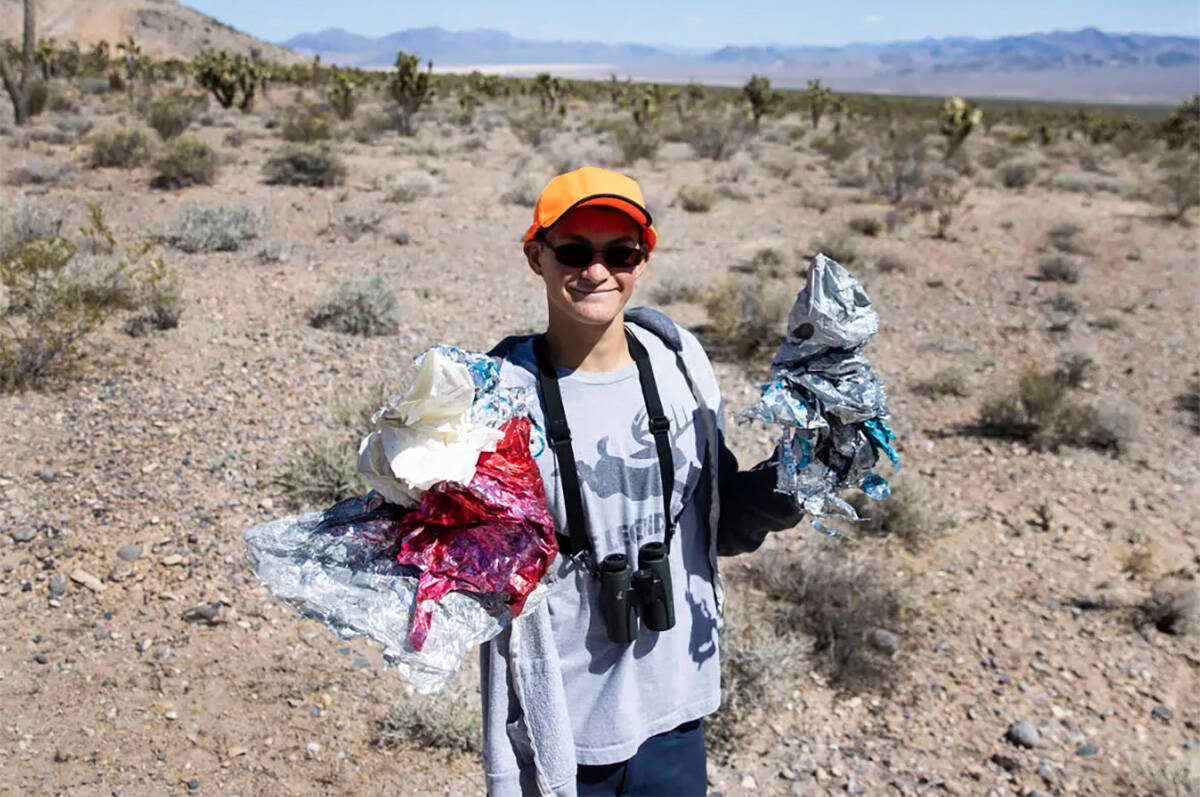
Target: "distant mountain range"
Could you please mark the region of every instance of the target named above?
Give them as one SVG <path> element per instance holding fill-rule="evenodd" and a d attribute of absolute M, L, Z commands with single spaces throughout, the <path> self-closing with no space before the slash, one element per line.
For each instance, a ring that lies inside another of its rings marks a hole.
<path fill-rule="evenodd" d="M 808 78 L 819 77 L 845 90 L 921 93 L 963 92 L 981 95 L 1129 102 L 1172 103 L 1200 89 L 1200 37 L 1111 34 L 1092 28 L 986 39 L 957 37 L 877 44 L 864 43 L 833 47 L 780 45 L 728 46 L 706 52 L 684 51 L 662 46 L 574 41 L 534 41 L 491 29 L 450 31 L 437 27 L 407 29 L 380 37 L 367 37 L 337 29 L 299 35 L 280 45 L 334 63 L 365 67 L 391 66 L 399 49 L 435 63 L 435 70 L 459 71 L 463 68 L 524 75 L 542 68 L 579 77 L 604 77 L 610 72 L 651 80 L 732 83 L 744 81 L 751 72 L 768 75 L 779 86 L 802 86 Z"/>

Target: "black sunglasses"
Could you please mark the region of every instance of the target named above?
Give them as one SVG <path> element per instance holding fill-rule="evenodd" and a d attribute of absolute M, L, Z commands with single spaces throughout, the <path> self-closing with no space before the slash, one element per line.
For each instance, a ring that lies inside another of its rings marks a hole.
<path fill-rule="evenodd" d="M 596 252 L 600 252 L 604 262 L 610 270 L 634 268 L 642 261 L 644 255 L 640 246 L 618 245 L 599 250 L 586 243 L 566 243 L 555 246 L 546 242 L 547 246 L 552 250 L 557 261 L 562 265 L 569 268 L 586 268 L 593 262 Z"/>

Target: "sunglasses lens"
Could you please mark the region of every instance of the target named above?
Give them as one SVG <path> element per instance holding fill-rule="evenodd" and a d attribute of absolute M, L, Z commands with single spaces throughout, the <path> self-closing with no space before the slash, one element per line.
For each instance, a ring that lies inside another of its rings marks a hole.
<path fill-rule="evenodd" d="M 632 247 L 620 246 L 616 246 L 605 251 L 604 255 L 605 261 L 609 268 L 629 268 L 637 265 L 637 261 L 634 256 L 638 253 L 638 249 Z"/>
<path fill-rule="evenodd" d="M 593 256 L 593 251 L 591 247 L 583 244 L 564 244 L 553 249 L 556 258 L 561 265 L 572 268 L 586 268 L 590 263 Z"/>

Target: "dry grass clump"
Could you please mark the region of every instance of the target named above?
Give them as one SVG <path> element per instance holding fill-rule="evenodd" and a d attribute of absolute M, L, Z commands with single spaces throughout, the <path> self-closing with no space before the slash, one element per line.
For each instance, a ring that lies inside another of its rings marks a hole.
<path fill-rule="evenodd" d="M 143 130 L 134 128 L 120 128 L 94 133 L 90 139 L 90 150 L 87 161 L 89 165 L 95 168 L 131 168 L 143 164 L 151 156 L 153 141 L 150 134 Z"/>
<path fill-rule="evenodd" d="M 822 154 L 831 161 L 838 163 L 844 162 L 859 149 L 859 142 L 839 134 L 832 134 L 825 136 L 820 136 L 813 139 L 810 144 L 811 148 Z"/>
<path fill-rule="evenodd" d="M 779 248 L 768 246 L 758 248 L 750 257 L 731 267 L 736 271 L 755 275 L 763 279 L 771 280 L 795 277 L 800 271 L 795 259 Z"/>
<path fill-rule="evenodd" d="M 1178 222 L 1184 222 L 1188 211 L 1200 205 L 1200 159 L 1179 155 L 1164 161 L 1163 165 L 1165 173 L 1150 190 L 1150 194 L 1159 205 L 1164 208 L 1166 219 Z"/>
<path fill-rule="evenodd" d="M 1195 381 L 1183 392 L 1176 397 L 1176 407 L 1191 416 L 1191 426 L 1194 432 L 1200 435 L 1200 381 Z"/>
<path fill-rule="evenodd" d="M 1015 389 L 1006 394 L 986 400 L 980 409 L 979 420 L 981 431 L 988 434 L 1022 440 L 1037 448 L 1055 450 L 1064 445 L 1095 448 L 1119 454 L 1126 450 L 1135 435 L 1133 417 L 1127 413 L 1098 411 L 1095 407 L 1076 401 L 1068 392 L 1072 389 L 1067 376 L 1061 369 L 1041 370 L 1031 366 L 1021 373 Z"/>
<path fill-rule="evenodd" d="M 878 218 L 871 216 L 860 216 L 850 220 L 847 225 L 851 230 L 868 237 L 876 237 L 882 229 L 882 223 Z"/>
<path fill-rule="evenodd" d="M 1164 762 L 1138 762 L 1125 774 L 1118 776 L 1121 782 L 1132 789 L 1132 793 L 1154 797 L 1194 797 L 1200 793 L 1200 776 L 1184 761 L 1168 761 Z"/>
<path fill-rule="evenodd" d="M 798 160 L 795 155 L 788 153 L 782 153 L 774 156 L 763 161 L 762 166 L 764 172 L 781 180 L 787 180 L 795 171 L 798 166 Z"/>
<path fill-rule="evenodd" d="M 336 283 L 323 294 L 309 314 L 308 321 L 312 327 L 348 334 L 364 336 L 377 336 L 395 333 L 398 328 L 396 297 L 378 274 Z"/>
<path fill-rule="evenodd" d="M 970 393 L 969 384 L 967 374 L 962 368 L 951 366 L 938 371 L 926 379 L 918 381 L 911 387 L 916 394 L 934 398 L 944 396 L 967 397 Z"/>
<path fill-rule="evenodd" d="M 386 717 L 377 723 L 372 741 L 375 746 L 386 747 L 401 745 L 424 751 L 436 750 L 472 754 L 480 752 L 482 741 L 481 711 L 477 691 L 459 683 L 463 679 L 457 679 L 440 692 L 430 696 L 415 694 L 403 696 L 390 708 Z"/>
<path fill-rule="evenodd" d="M 782 554 L 759 558 L 754 571 L 755 580 L 771 599 L 769 610 L 776 635 L 783 637 L 801 632 L 813 638 L 817 665 L 839 689 L 852 692 L 886 689 L 894 683 L 898 669 L 889 657 L 904 636 L 903 605 L 899 592 L 883 578 L 882 572 L 862 556 L 853 554 L 836 544 L 823 544 L 815 554 Z"/>
<path fill-rule="evenodd" d="M 1081 269 L 1077 262 L 1069 256 L 1061 254 L 1055 254 L 1040 258 L 1038 270 L 1038 276 L 1041 280 L 1070 284 L 1078 283 L 1081 277 Z"/>
<path fill-rule="evenodd" d="M 858 535 L 899 539 L 910 551 L 917 551 L 929 540 L 939 537 L 946 531 L 947 520 L 933 508 L 928 496 L 918 481 L 909 476 L 901 476 L 889 481 L 890 496 L 882 501 L 870 499 L 865 493 L 855 492 L 848 500 L 864 522 L 846 524 L 851 532 Z"/>
<path fill-rule="evenodd" d="M 262 219 L 248 208 L 235 206 L 193 205 L 184 206 L 177 215 L 167 231 L 159 237 L 174 248 L 188 253 L 228 251 L 239 251 L 245 242 L 256 237 L 262 226 Z"/>
<path fill-rule="evenodd" d="M 340 158 L 327 148 L 310 145 L 292 145 L 286 146 L 279 152 L 268 159 L 264 165 L 263 172 L 265 183 L 273 185 L 290 185 L 320 187 L 328 187 L 343 184 L 347 174 L 347 168 Z"/>
<path fill-rule="evenodd" d="M 294 509 L 324 508 L 340 500 L 366 492 L 366 487 L 357 470 L 356 446 L 347 441 L 336 443 L 325 441 L 316 444 L 306 444 L 304 450 L 274 482 L 282 489 L 285 502 Z"/>
<path fill-rule="evenodd" d="M 501 201 L 519 206 L 532 208 L 536 203 L 543 187 L 534 177 L 528 174 L 522 174 L 514 179 L 509 188 L 501 194 Z"/>
<path fill-rule="evenodd" d="M 695 302 L 703 299 L 703 283 L 697 280 L 693 270 L 681 267 L 676 267 L 659 271 L 656 279 L 649 291 L 649 297 L 651 301 L 659 305 L 667 305 L 680 302 Z"/>
<path fill-rule="evenodd" d="M 1073 222 L 1063 222 L 1052 227 L 1047 231 L 1046 238 L 1051 247 L 1060 252 L 1067 254 L 1087 254 L 1087 248 L 1078 240 L 1078 236 L 1082 229 L 1079 225 Z"/>
<path fill-rule="evenodd" d="M 31 159 L 12 169 L 7 176 L 7 184 L 15 186 L 30 185 L 67 186 L 72 185 L 78 177 L 78 171 L 73 163 L 61 163 L 47 159 Z"/>
<path fill-rule="evenodd" d="M 805 192 L 799 199 L 798 203 L 800 207 L 815 210 L 822 215 L 829 210 L 834 204 L 832 196 L 826 193 L 810 192 Z"/>
<path fill-rule="evenodd" d="M 685 211 L 695 213 L 702 213 L 710 211 L 717 201 L 717 195 L 711 190 L 706 187 L 697 185 L 685 185 L 680 188 L 677 197 L 679 204 Z"/>
<path fill-rule="evenodd" d="M 704 295 L 704 304 L 708 317 L 708 324 L 702 333 L 706 343 L 715 355 L 747 358 L 762 350 L 774 350 L 782 339 L 783 323 L 793 299 L 790 287 L 780 282 L 766 282 L 755 277 L 738 277 L 728 278 Z"/>
<path fill-rule="evenodd" d="M 1032 183 L 1037 175 L 1037 168 L 1033 164 L 1023 161 L 1010 161 L 1000 165 L 996 170 L 996 174 L 1000 182 L 1005 188 L 1016 189 L 1024 188 Z"/>
<path fill-rule="evenodd" d="M 813 238 L 809 246 L 812 255 L 821 253 L 843 266 L 849 266 L 857 260 L 858 254 L 853 237 L 846 229 L 835 231 L 823 231 Z"/>
<path fill-rule="evenodd" d="M 876 269 L 882 273 L 889 273 L 906 272 L 910 270 L 909 266 L 905 260 L 896 255 L 888 253 L 880 256 L 876 262 Z"/>
<path fill-rule="evenodd" d="M 152 187 L 164 189 L 175 189 L 198 185 L 211 185 L 215 179 L 217 167 L 217 157 L 212 148 L 200 141 L 188 138 L 178 138 L 169 142 L 154 162 L 155 175 L 150 182 Z"/>
<path fill-rule="evenodd" d="M 1195 586 L 1173 579 L 1164 579 L 1153 587 L 1152 594 L 1136 607 L 1135 623 L 1140 626 L 1152 626 L 1161 633 L 1180 636 L 1193 634 L 1200 630 L 1200 595 Z"/>
<path fill-rule="evenodd" d="M 389 196 L 390 201 L 400 203 L 407 203 L 426 198 L 433 194 L 436 187 L 436 181 L 426 172 L 410 170 L 402 173 L 397 177 L 395 186 Z"/>

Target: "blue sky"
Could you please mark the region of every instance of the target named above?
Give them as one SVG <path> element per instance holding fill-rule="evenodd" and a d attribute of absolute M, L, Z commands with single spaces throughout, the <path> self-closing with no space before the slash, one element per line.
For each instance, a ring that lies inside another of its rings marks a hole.
<path fill-rule="evenodd" d="M 445 0 L 434 2 L 370 0 L 297 0 L 268 2 L 248 0 L 183 0 L 183 2 L 242 30 L 271 41 L 280 41 L 299 33 L 337 27 L 373 37 L 412 27 L 439 26 L 447 29 L 496 28 L 524 38 L 590 40 L 702 47 L 772 43 L 841 45 L 846 43 L 910 40 L 928 36 L 968 35 L 983 38 L 1012 34 L 1097 27 L 1108 32 L 1200 35 L 1200 0 L 1009 0 L 999 3 L 974 3 L 952 0 L 898 3 L 879 0 L 834 0 L 794 2 L 691 0 L 609 0 L 605 2 Z"/>

